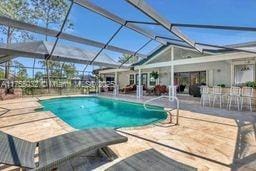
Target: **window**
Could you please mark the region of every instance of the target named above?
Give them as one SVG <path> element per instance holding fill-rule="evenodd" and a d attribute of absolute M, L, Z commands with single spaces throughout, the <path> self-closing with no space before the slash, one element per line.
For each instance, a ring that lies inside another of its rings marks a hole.
<path fill-rule="evenodd" d="M 235 84 L 241 84 L 245 83 L 249 81 L 253 81 L 254 79 L 254 65 L 250 64 L 248 65 L 235 65 Z"/>
<path fill-rule="evenodd" d="M 106 76 L 106 80 L 107 82 L 111 82 L 115 81 L 114 78 L 115 77 L 112 77 L 108 76 L 107 78 Z"/>
<path fill-rule="evenodd" d="M 149 84 L 151 86 L 155 86 L 156 84 L 156 80 L 152 75 L 152 73 L 150 73 L 150 77 Z"/>
<path fill-rule="evenodd" d="M 202 84 L 206 84 L 206 71 L 201 71 L 200 74 L 200 83 Z"/>
<path fill-rule="evenodd" d="M 134 78 L 134 74 L 130 74 L 129 82 L 130 84 L 131 85 L 135 83 Z"/>

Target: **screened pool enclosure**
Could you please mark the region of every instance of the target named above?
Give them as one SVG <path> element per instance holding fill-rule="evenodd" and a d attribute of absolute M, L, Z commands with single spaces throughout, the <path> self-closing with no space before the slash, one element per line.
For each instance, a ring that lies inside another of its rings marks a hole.
<path fill-rule="evenodd" d="M 252 0 L 244 2 L 228 0 L 224 2 L 220 0 L 208 3 L 202 0 L 190 3 L 184 0 L 176 0 L 172 1 L 166 0 L 161 1 L 149 0 L 63 0 L 50 1 L 30 0 L 19 0 L 15 2 L 8 0 L 2 0 L 0 4 L 0 70 L 1 88 L 6 89 L 17 87 L 21 88 L 23 95 L 58 94 L 68 94 L 98 92 L 101 78 L 97 71 L 107 69 L 133 69 L 133 65 L 139 65 L 141 61 L 151 57 L 162 48 L 168 46 L 178 46 L 193 49 L 198 52 L 210 54 L 230 52 L 230 51 L 256 53 L 255 48 L 238 48 L 229 44 L 247 43 L 256 40 L 256 33 L 255 12 L 256 2 Z M 171 85 L 174 85 L 174 66 L 170 63 Z M 246 9 L 246 13 L 239 13 L 240 7 Z M 141 78 L 141 72 L 139 68 L 137 75 Z M 137 83 L 140 90 L 141 79 Z M 170 53 L 170 61 L 174 58 Z M 118 84 L 116 74 L 114 80 Z M 115 90 L 119 86 L 112 85 Z"/>

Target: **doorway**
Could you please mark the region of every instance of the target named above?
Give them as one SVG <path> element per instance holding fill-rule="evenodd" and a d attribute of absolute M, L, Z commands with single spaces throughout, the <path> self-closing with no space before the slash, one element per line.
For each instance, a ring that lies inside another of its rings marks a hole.
<path fill-rule="evenodd" d="M 191 85 L 200 84 L 205 84 L 206 82 L 206 71 L 197 71 L 193 72 L 176 72 L 174 75 L 174 81 L 176 86 L 177 84 L 177 91 L 178 93 L 187 94 L 189 93 L 189 88 Z"/>

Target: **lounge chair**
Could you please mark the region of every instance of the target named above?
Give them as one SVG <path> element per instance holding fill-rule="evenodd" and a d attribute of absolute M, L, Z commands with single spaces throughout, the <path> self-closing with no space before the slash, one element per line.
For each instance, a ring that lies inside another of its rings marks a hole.
<path fill-rule="evenodd" d="M 165 156 L 153 149 L 150 149 L 136 154 L 121 161 L 106 169 L 106 171 L 196 171 L 197 169 L 187 165 L 180 163 Z"/>
<path fill-rule="evenodd" d="M 125 142 L 127 141 L 127 138 L 117 133 L 113 130 L 109 129 L 89 129 L 87 130 L 76 131 L 54 137 L 35 143 L 26 141 L 2 132 L 0 130 L 0 163 L 9 165 L 14 166 L 18 166 L 25 169 L 40 170 L 50 170 L 57 167 L 62 163 L 68 160 L 78 156 L 82 154 L 90 153 L 94 151 L 108 146 L 109 145 Z M 36 164 L 34 160 L 35 151 L 38 145 L 38 154 L 39 160 Z"/>

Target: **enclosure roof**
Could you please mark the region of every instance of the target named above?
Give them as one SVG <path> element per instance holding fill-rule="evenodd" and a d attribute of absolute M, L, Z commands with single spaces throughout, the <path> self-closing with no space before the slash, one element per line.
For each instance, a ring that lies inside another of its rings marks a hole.
<path fill-rule="evenodd" d="M 32 41 L 34 42 L 16 43 L 12 44 L 8 46 L 8 45 L 4 44 L 0 44 L 0 55 L 7 56 L 11 55 L 16 57 L 21 56 L 25 56 L 33 58 L 45 59 L 45 57 L 49 55 L 53 46 L 53 42 L 39 41 Z M 98 52 L 90 51 L 74 47 L 68 46 L 63 45 L 59 43 L 56 47 L 52 55 L 52 56 L 51 60 L 56 61 L 68 62 L 85 64 L 89 63 L 96 54 Z M 120 63 L 115 61 L 110 57 L 107 54 L 101 53 L 95 61 L 95 65 L 101 66 L 116 67 L 120 65 Z M 124 67 L 126 66 L 128 65 L 124 65 Z"/>
<path fill-rule="evenodd" d="M 5 55 L 25 56 L 41 58 L 48 60 L 57 60 L 85 64 L 84 71 L 87 69 L 88 65 L 98 65 L 106 67 L 120 68 L 125 64 L 133 62 L 136 65 L 141 64 L 149 59 L 163 49 L 171 45 L 193 49 L 201 53 L 218 53 L 241 52 L 256 53 L 255 42 L 243 43 L 256 40 L 256 29 L 255 18 L 256 0 L 250 0 L 246 1 L 240 0 L 236 1 L 230 0 L 222 1 L 218 0 L 214 1 L 209 1 L 201 0 L 188 2 L 185 0 L 175 0 L 171 1 L 167 0 L 160 1 L 152 0 L 110 0 L 106 1 L 100 0 L 62 0 L 59 2 L 65 4 L 66 8 L 52 7 L 50 3 L 46 3 L 34 4 L 27 0 L 29 10 L 26 12 L 15 11 L 20 15 L 25 15 L 16 17 L 9 15 L 10 11 L 5 9 L 0 19 L 0 25 L 6 28 L 12 28 L 19 33 L 24 31 L 35 40 L 43 40 L 46 35 L 52 43 L 40 42 L 16 44 L 8 47 L 5 45 L 0 45 L 0 63 L 9 59 Z M 43 13 L 48 6 L 53 13 L 52 15 L 56 22 L 51 22 L 43 17 L 35 15 L 41 5 Z M 79 49 L 80 46 L 97 49 L 96 52 Z M 8 42 L 7 35 L 3 33 L 0 38 L 4 42 Z M 26 20 L 26 14 L 31 12 L 31 16 L 36 16 Z M 119 59 L 122 63 L 115 62 Z M 74 48 L 78 44 L 78 48 Z"/>

